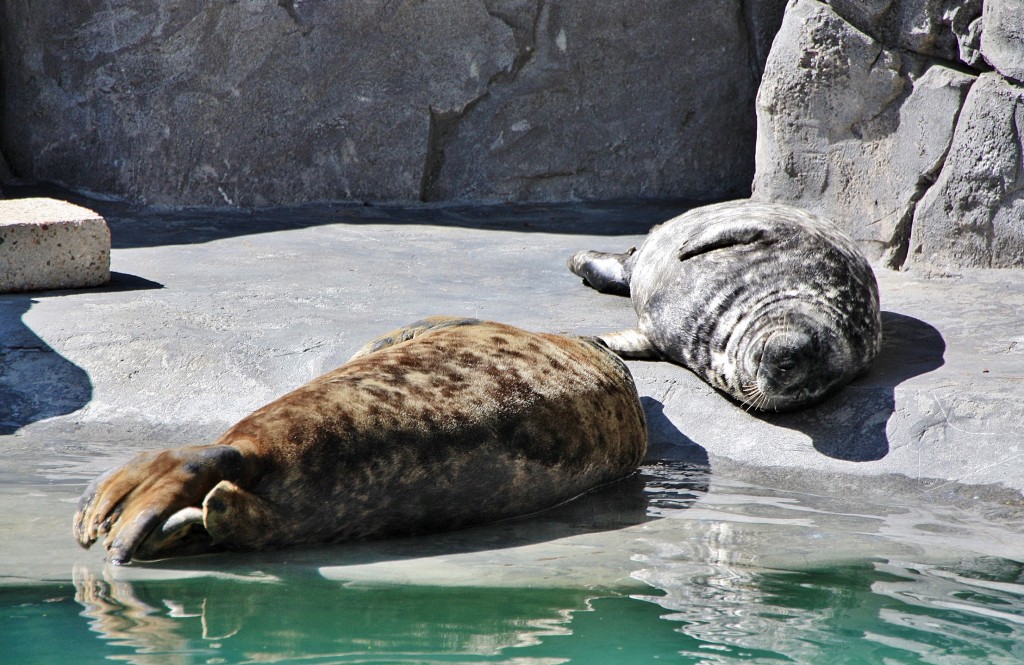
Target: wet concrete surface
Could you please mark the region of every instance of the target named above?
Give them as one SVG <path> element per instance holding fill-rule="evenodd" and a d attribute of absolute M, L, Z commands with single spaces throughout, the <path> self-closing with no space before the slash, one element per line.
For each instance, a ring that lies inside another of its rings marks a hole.
<path fill-rule="evenodd" d="M 628 299 L 595 293 L 566 270 L 566 258 L 577 249 L 623 250 L 642 241 L 647 228 L 684 210 L 686 205 L 663 203 L 596 205 L 402 208 L 330 205 L 248 212 L 142 210 L 118 203 L 90 202 L 111 224 L 113 282 L 97 289 L 0 296 L 0 526 L 6 534 L 0 552 L 6 580 L 60 576 L 83 557 L 95 564 L 101 554 L 80 552 L 69 533 L 75 498 L 92 476 L 144 449 L 208 442 L 236 420 L 272 399 L 345 361 L 364 342 L 386 330 L 434 314 L 469 315 L 544 331 L 591 334 L 631 327 L 635 318 Z M 1024 489 L 1024 271 L 965 271 L 953 274 L 898 273 L 878 268 L 886 341 L 874 368 L 822 405 L 790 415 L 749 413 L 680 367 L 658 362 L 630 362 L 651 426 L 649 459 L 696 465 L 716 477 L 835 496 L 917 496 L 924 502 L 980 502 L 1014 511 Z"/>

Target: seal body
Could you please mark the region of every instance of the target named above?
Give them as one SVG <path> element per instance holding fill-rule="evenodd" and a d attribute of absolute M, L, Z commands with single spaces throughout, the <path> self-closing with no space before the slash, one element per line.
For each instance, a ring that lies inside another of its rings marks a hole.
<path fill-rule="evenodd" d="M 245 550 L 417 534 L 488 522 L 543 510 L 634 472 L 646 449 L 646 423 L 633 381 L 624 363 L 595 340 L 528 332 L 500 323 L 437 316 L 375 339 L 343 366 L 287 394 L 241 420 L 212 444 L 144 453 L 93 481 L 82 497 L 73 525 L 78 540 L 86 548 L 101 537 L 114 563 L 226 548 Z"/>
<path fill-rule="evenodd" d="M 638 250 L 617 254 L 588 251 L 575 254 L 569 261 L 570 269 L 600 291 L 630 295 L 638 318 L 637 329 L 600 337 L 609 347 L 624 357 L 665 358 L 685 366 L 718 389 L 750 407 L 767 410 L 793 409 L 812 404 L 865 370 L 881 348 L 881 326 L 877 283 L 871 266 L 854 241 L 832 223 L 806 211 L 786 205 L 745 201 L 733 201 L 694 209 L 653 229 Z"/>

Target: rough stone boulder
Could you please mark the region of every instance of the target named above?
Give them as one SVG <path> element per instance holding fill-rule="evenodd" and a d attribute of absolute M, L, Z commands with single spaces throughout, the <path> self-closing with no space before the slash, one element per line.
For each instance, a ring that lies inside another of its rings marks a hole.
<path fill-rule="evenodd" d="M 714 198 L 749 193 L 755 130 L 753 105 L 764 55 L 782 15 L 783 1 L 692 0 L 683 12 L 674 0 L 609 0 L 596 3 L 505 0 L 310 2 L 263 0 L 223 3 L 112 2 L 97 4 L 60 0 L 39 6 L 6 2 L 0 11 L 3 39 L 3 151 L 16 176 L 48 180 L 149 203 L 257 206 L 318 200 L 551 200 L 632 197 Z"/>
<path fill-rule="evenodd" d="M 971 89 L 959 118 L 949 153 L 938 179 L 921 200 L 914 217 L 912 240 L 912 258 L 924 263 L 958 266 L 1007 267 L 1024 266 L 1024 170 L 1021 165 L 1024 152 L 1024 87 L 1014 84 L 994 73 L 982 74 Z"/>
<path fill-rule="evenodd" d="M 987 0 L 984 8 L 983 21 L 985 28 L 981 38 L 981 49 L 985 58 L 992 67 L 1002 75 L 1013 80 L 1019 84 L 1024 82 L 1024 0 Z"/>
<path fill-rule="evenodd" d="M 873 39 L 888 46 L 948 61 L 960 60 L 970 64 L 977 64 L 983 0 L 826 0 L 836 13 L 858 30 L 868 35 Z"/>
<path fill-rule="evenodd" d="M 945 0 L 874 0 L 869 2 L 798 0 L 790 4 L 769 56 L 757 103 L 758 129 L 754 197 L 796 204 L 830 217 L 858 239 L 872 257 L 892 267 L 916 265 L 942 269 L 950 268 L 1024 265 L 1021 190 L 1024 116 L 1020 87 L 1012 78 L 1017 63 L 1024 60 L 1019 3 L 1012 0 L 963 1 Z"/>

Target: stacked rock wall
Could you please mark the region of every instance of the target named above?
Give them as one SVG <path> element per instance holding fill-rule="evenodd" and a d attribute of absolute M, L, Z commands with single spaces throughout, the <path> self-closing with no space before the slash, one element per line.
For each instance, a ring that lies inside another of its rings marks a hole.
<path fill-rule="evenodd" d="M 207 3 L 179 0 L 26 3 L 8 0 L 0 4 L 0 35 L 3 41 L 3 152 L 15 174 L 154 204 L 259 206 L 319 200 L 430 201 L 500 201 L 683 197 L 701 199 L 747 195 L 753 174 L 754 99 L 768 45 L 781 19 L 784 1 L 700 0 L 603 0 L 596 3 L 550 0 L 361 0 L 355 2 L 264 0 Z"/>
<path fill-rule="evenodd" d="M 1024 0 L 1001 0 L 795 0 L 790 3 L 768 59 L 757 103 L 758 129 L 754 197 L 797 204 L 825 215 L 840 223 L 877 259 L 893 267 L 920 265 L 936 268 L 1024 266 Z"/>

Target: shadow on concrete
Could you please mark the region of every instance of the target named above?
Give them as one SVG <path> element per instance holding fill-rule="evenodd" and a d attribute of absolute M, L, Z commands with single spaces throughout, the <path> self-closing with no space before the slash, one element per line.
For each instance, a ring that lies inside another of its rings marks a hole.
<path fill-rule="evenodd" d="M 0 297 L 0 435 L 8 435 L 29 424 L 45 419 L 72 413 L 82 408 L 91 400 L 93 387 L 88 373 L 52 348 L 23 322 L 23 317 L 40 298 L 59 297 L 82 293 L 113 292 L 163 287 L 154 282 L 130 275 L 113 272 L 111 282 L 105 286 L 86 290 L 46 291 L 27 294 L 5 294 Z"/>
<path fill-rule="evenodd" d="M 295 206 L 242 210 L 235 208 L 188 208 L 172 209 L 149 207 L 118 201 L 93 199 L 48 183 L 16 182 L 4 185 L 5 198 L 22 198 L 44 196 L 67 201 L 91 209 L 104 217 L 111 229 L 113 248 L 117 249 L 205 243 L 228 238 L 341 223 L 357 225 L 382 224 L 457 227 L 487 230 L 604 236 L 643 235 L 652 227 L 694 207 L 698 202 L 674 200 L 590 202 L 560 204 L 456 204 L 378 205 L 355 202 L 326 202 Z"/>
<path fill-rule="evenodd" d="M 941 367 L 944 363 L 945 342 L 940 332 L 928 323 L 906 315 L 882 311 L 883 343 L 879 356 L 868 371 L 818 406 L 792 413 L 756 413 L 757 417 L 772 424 L 800 431 L 810 437 L 816 450 L 832 458 L 859 462 L 880 460 L 889 453 L 889 440 L 886 432 L 889 419 L 896 412 L 895 388 L 903 382 Z"/>
<path fill-rule="evenodd" d="M 74 412 L 86 405 L 92 398 L 92 386 L 88 373 L 59 354 L 22 322 L 22 317 L 36 301 L 28 297 L 4 296 L 0 301 L 0 329 L 3 333 L 0 343 L 0 435 L 11 434 L 27 424 L 41 420 Z"/>
<path fill-rule="evenodd" d="M 641 400 L 647 418 L 648 434 L 648 447 L 644 463 L 660 462 L 681 463 L 706 468 L 710 465 L 707 451 L 678 429 L 664 413 L 664 405 L 656 399 L 644 396 Z"/>

